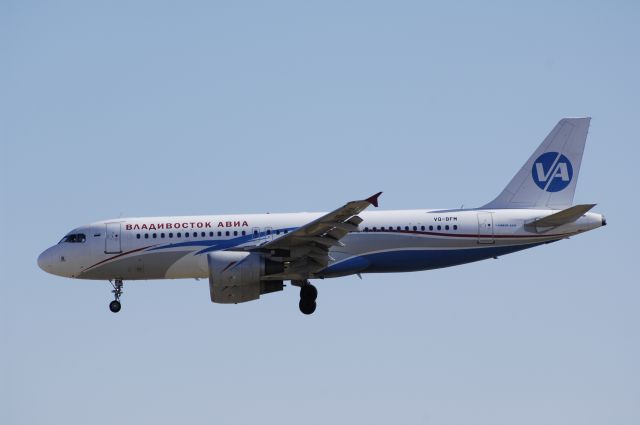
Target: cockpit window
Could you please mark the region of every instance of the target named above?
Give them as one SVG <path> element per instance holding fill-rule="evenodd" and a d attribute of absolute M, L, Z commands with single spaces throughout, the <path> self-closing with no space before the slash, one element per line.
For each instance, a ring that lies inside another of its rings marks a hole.
<path fill-rule="evenodd" d="M 58 243 L 68 242 L 69 243 L 84 243 L 86 240 L 86 235 L 81 233 L 77 234 L 73 234 L 67 235 Z"/>

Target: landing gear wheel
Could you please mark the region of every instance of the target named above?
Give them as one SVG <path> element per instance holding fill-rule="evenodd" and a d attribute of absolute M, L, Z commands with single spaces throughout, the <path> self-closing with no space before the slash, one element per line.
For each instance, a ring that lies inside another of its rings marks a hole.
<path fill-rule="evenodd" d="M 301 312 L 306 315 L 310 315 L 315 311 L 317 306 L 316 301 L 318 294 L 317 288 L 311 284 L 307 281 L 300 287 L 300 298 L 299 307 Z"/>
<path fill-rule="evenodd" d="M 120 301 L 116 300 L 114 300 L 110 302 L 109 307 L 110 311 L 114 313 L 116 313 L 120 311 L 121 309 L 121 305 Z"/>
<path fill-rule="evenodd" d="M 301 287 L 300 292 L 300 296 L 301 300 L 315 301 L 317 299 L 318 293 L 316 287 L 311 284 L 306 284 Z"/>
<path fill-rule="evenodd" d="M 303 299 L 301 299 L 299 303 L 299 306 L 300 310 L 303 314 L 308 315 L 312 314 L 316 309 L 316 303 L 317 302 Z"/>
<path fill-rule="evenodd" d="M 123 283 L 122 279 L 115 279 L 113 282 L 109 281 L 113 288 L 112 292 L 114 295 L 114 299 L 109 305 L 110 311 L 117 314 L 121 309 L 121 304 L 119 300 L 122 294 Z"/>

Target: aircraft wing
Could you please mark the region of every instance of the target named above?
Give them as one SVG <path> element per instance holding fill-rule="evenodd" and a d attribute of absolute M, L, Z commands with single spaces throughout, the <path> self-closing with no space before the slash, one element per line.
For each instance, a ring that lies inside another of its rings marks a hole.
<path fill-rule="evenodd" d="M 271 260 L 282 261 L 287 266 L 285 272 L 275 275 L 267 275 L 264 279 L 276 280 L 281 279 L 306 279 L 309 275 L 326 267 L 330 259 L 328 252 L 332 246 L 344 246 L 340 240 L 350 232 L 357 230 L 359 225 L 363 220 L 357 215 L 371 205 L 378 207 L 378 199 L 382 191 L 364 200 L 352 201 L 333 211 L 276 239 L 262 245 L 249 249 L 254 252 L 261 252 L 269 256 Z"/>

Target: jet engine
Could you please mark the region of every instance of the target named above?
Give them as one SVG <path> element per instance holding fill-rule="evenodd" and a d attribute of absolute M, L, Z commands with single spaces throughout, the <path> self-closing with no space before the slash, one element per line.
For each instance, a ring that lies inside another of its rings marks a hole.
<path fill-rule="evenodd" d="M 241 303 L 257 299 L 263 294 L 283 290 L 283 280 L 264 280 L 265 276 L 284 272 L 284 264 L 270 260 L 257 253 L 219 251 L 208 254 L 209 281 L 211 300 L 216 303 Z"/>

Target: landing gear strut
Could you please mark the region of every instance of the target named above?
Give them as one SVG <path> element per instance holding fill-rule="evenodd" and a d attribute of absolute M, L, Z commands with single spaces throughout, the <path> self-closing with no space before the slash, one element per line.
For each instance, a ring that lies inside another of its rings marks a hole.
<path fill-rule="evenodd" d="M 301 284 L 300 293 L 300 297 L 299 308 L 302 313 L 306 315 L 312 314 L 316 309 L 316 301 L 318 294 L 317 288 L 307 281 Z"/>
<path fill-rule="evenodd" d="M 109 306 L 110 312 L 116 313 L 121 310 L 121 304 L 119 300 L 122 293 L 123 283 L 122 279 L 116 279 L 112 282 L 110 281 L 113 288 L 112 292 L 114 295 L 114 300 L 110 302 Z"/>

